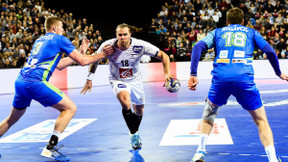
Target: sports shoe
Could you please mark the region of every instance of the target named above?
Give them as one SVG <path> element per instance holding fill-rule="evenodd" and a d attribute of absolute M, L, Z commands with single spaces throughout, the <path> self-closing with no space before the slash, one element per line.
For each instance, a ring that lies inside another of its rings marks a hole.
<path fill-rule="evenodd" d="M 60 147 L 55 147 L 51 150 L 48 150 L 46 147 L 42 150 L 41 155 L 42 156 L 55 160 L 60 161 L 69 161 L 70 159 L 69 157 L 64 155 L 58 151 L 60 149 L 64 146 L 62 145 L 58 146 Z"/>
<path fill-rule="evenodd" d="M 204 151 L 197 151 L 194 155 L 194 156 L 190 162 L 204 162 L 205 155 L 206 155 Z"/>
<path fill-rule="evenodd" d="M 141 149 L 142 145 L 141 139 L 138 132 L 134 133 L 136 134 L 130 134 L 131 140 L 131 144 L 133 149 L 136 150 Z"/>

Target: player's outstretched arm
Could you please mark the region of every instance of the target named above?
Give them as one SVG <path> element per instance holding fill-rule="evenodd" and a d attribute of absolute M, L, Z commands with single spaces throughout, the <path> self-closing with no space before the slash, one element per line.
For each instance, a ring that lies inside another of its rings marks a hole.
<path fill-rule="evenodd" d="M 171 75 L 170 70 L 170 59 L 168 55 L 164 52 L 160 50 L 159 51 L 157 55 L 157 58 L 161 60 L 163 65 L 165 77 L 165 82 L 170 81 L 171 78 L 173 78 L 173 75 Z"/>
<path fill-rule="evenodd" d="M 79 51 L 77 50 L 72 51 L 69 55 L 69 57 L 73 59 L 75 61 L 82 66 L 89 65 L 89 64 L 97 62 L 101 60 L 102 59 L 106 58 L 106 57 L 111 55 L 114 51 L 113 47 L 109 45 L 107 45 L 103 47 L 103 51 L 100 53 L 95 54 L 91 55 L 81 55 Z"/>
<path fill-rule="evenodd" d="M 61 59 L 56 68 L 59 70 L 61 70 L 67 67 L 68 66 L 72 65 L 74 62 L 74 60 L 69 57 L 67 57 L 62 59 Z M 89 46 L 89 44 L 90 44 L 88 39 L 86 38 L 84 38 L 81 45 L 79 50 L 80 54 L 84 55 L 86 52 Z"/>

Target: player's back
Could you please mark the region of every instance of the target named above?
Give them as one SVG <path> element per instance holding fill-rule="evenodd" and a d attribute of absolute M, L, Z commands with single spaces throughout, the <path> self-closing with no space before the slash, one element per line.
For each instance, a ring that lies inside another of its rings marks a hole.
<path fill-rule="evenodd" d="M 219 82 L 248 82 L 254 80 L 254 71 L 252 65 L 254 46 L 255 48 L 255 38 L 258 38 L 254 35 L 260 34 L 253 29 L 238 24 L 234 24 L 221 28 L 213 30 L 214 38 L 213 42 L 215 53 L 215 59 L 213 64 L 214 68 L 211 74 L 213 75 L 213 80 Z"/>
<path fill-rule="evenodd" d="M 50 77 L 55 69 L 61 57 L 62 52 L 64 52 L 68 54 L 70 54 L 75 48 L 70 41 L 66 37 L 59 35 L 51 33 L 47 33 L 36 40 L 31 51 L 30 55 L 27 60 L 27 62 L 22 69 L 19 76 L 23 79 L 33 81 L 41 81 L 43 80 L 48 81 Z"/>

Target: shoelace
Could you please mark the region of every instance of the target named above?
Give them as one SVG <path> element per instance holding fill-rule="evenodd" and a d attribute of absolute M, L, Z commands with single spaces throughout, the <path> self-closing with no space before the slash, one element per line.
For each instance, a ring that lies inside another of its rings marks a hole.
<path fill-rule="evenodd" d="M 63 145 L 65 144 L 61 144 L 61 145 L 51 150 L 53 151 L 57 151 L 65 146 Z"/>
<path fill-rule="evenodd" d="M 138 135 L 134 135 L 132 138 L 132 142 L 135 142 L 133 141 L 138 140 L 139 136 Z"/>
<path fill-rule="evenodd" d="M 63 147 L 65 146 L 63 144 L 59 146 L 54 148 L 54 149 L 51 150 L 53 155 L 56 157 L 57 156 L 62 155 L 64 155 L 57 150 L 59 150 Z"/>

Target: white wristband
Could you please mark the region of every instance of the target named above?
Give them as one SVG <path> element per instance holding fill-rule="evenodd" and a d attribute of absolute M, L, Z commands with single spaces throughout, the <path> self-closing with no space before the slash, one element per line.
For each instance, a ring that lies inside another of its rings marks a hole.
<path fill-rule="evenodd" d="M 92 81 L 94 78 L 94 73 L 89 72 L 89 74 L 87 76 L 87 80 L 88 80 Z"/>

